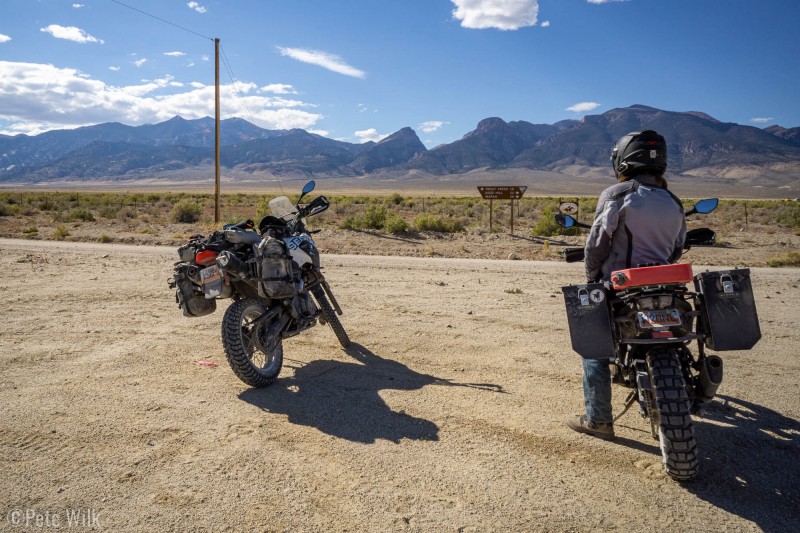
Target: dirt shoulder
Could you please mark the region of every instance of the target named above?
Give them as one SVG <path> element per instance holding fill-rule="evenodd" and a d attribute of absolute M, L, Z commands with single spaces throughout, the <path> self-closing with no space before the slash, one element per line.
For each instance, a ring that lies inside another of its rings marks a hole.
<path fill-rule="evenodd" d="M 285 342 L 285 366 L 276 384 L 263 390 L 248 389 L 228 369 L 218 334 L 225 302 L 215 314 L 195 320 L 182 317 L 166 284 L 176 254 L 172 247 L 0 239 L 4 328 L 0 340 L 0 468 L 0 507 L 7 518 L 16 509 L 65 514 L 69 509 L 92 509 L 104 530 L 335 531 L 658 530 L 690 524 L 697 530 L 799 530 L 797 513 L 800 443 L 800 406 L 796 378 L 800 370 L 799 269 L 752 269 L 763 338 L 752 352 L 724 352 L 725 378 L 718 398 L 695 423 L 702 470 L 696 482 L 680 485 L 663 476 L 658 445 L 634 407 L 618 421 L 616 442 L 604 442 L 566 430 L 562 419 L 582 408 L 579 356 L 571 352 L 559 286 L 581 279 L 581 266 L 554 262 L 335 255 L 323 255 L 327 276 L 345 312 L 342 321 L 357 347 L 344 353 L 329 328 L 319 327 Z M 614 409 L 620 412 L 627 390 L 614 386 Z M 195 365 L 198 360 L 219 363 L 217 367 Z"/>

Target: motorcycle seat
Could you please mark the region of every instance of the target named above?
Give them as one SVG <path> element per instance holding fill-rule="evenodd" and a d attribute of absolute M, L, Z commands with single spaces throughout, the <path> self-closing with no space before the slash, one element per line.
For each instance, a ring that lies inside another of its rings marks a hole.
<path fill-rule="evenodd" d="M 619 290 L 635 287 L 654 285 L 677 284 L 687 284 L 693 280 L 693 274 L 691 264 L 673 264 L 667 265 L 653 266 L 625 269 L 612 272 L 610 278 L 614 289 Z"/>

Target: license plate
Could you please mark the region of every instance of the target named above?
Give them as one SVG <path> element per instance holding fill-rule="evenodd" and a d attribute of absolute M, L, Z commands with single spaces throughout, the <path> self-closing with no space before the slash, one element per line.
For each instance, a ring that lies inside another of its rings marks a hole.
<path fill-rule="evenodd" d="M 681 315 L 677 309 L 662 309 L 658 310 L 641 311 L 637 313 L 638 324 L 642 328 L 657 328 L 678 326 L 682 324 Z"/>
<path fill-rule="evenodd" d="M 221 269 L 215 265 L 214 265 L 200 271 L 201 284 L 205 285 L 222 278 L 223 277 L 223 273 Z"/>

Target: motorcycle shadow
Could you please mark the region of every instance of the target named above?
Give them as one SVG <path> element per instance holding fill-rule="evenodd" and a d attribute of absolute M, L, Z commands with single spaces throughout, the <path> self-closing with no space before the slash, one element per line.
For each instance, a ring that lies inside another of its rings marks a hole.
<path fill-rule="evenodd" d="M 699 447 L 700 473 L 694 481 L 684 485 L 689 492 L 715 506 L 753 522 L 766 531 L 800 531 L 800 514 L 797 510 L 800 499 L 800 422 L 760 405 L 723 395 L 719 396 L 704 409 L 701 417 L 696 417 L 695 430 Z"/>
<path fill-rule="evenodd" d="M 380 396 L 380 390 L 414 391 L 429 385 L 462 386 L 503 393 L 502 387 L 490 384 L 463 384 L 417 372 L 396 361 L 378 356 L 361 345 L 354 344 L 346 351 L 356 362 L 317 360 L 296 366 L 294 376 L 281 378 L 267 388 L 246 390 L 239 395 L 240 399 L 270 413 L 286 415 L 290 423 L 313 427 L 326 434 L 356 442 L 369 444 L 381 439 L 398 443 L 403 439 L 438 441 L 439 426 L 428 420 L 412 416 L 402 411 L 393 411 Z"/>

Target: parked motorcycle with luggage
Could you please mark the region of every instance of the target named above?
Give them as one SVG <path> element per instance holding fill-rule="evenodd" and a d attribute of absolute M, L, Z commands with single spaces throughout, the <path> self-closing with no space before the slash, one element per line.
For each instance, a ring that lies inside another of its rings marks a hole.
<path fill-rule="evenodd" d="M 306 225 L 306 217 L 314 216 L 328 209 L 330 202 L 323 196 L 319 196 L 306 205 L 300 206 L 301 199 L 314 189 L 315 181 L 308 181 L 295 205 L 285 196 L 274 198 L 268 203 L 272 214 L 264 217 L 256 227 L 252 220 L 225 226 L 207 236 L 196 235 L 177 250 L 181 261 L 175 263 L 169 287 L 175 289 L 176 301 L 185 316 L 192 317 L 204 316 L 216 311 L 216 300 L 231 298 L 233 302 L 224 313 L 221 331 L 222 342 L 227 359 L 234 373 L 245 383 L 254 387 L 266 387 L 277 378 L 283 363 L 283 340 L 305 331 L 319 323 L 330 325 L 342 347 L 347 348 L 351 343 L 338 317 L 342 312 L 322 272 L 319 253 Z"/>
<path fill-rule="evenodd" d="M 713 399 L 723 378 L 723 361 L 719 356 L 706 351 L 746 350 L 752 348 L 761 336 L 748 268 L 694 274 L 690 264 L 672 264 L 631 268 L 612 272 L 609 281 L 563 286 L 572 348 L 585 359 L 611 359 L 612 381 L 633 389 L 617 419 L 636 401 L 642 418 L 649 418 L 652 437 L 659 441 L 666 473 L 675 480 L 688 480 L 697 475 L 699 460 L 691 415 L 699 413 L 703 404 Z M 686 245 L 713 244 L 715 233 L 705 227 L 687 232 Z M 710 213 L 718 206 L 717 198 L 698 201 L 685 215 Z M 555 222 L 566 228 L 576 227 L 591 228 L 568 215 L 558 214 Z M 565 249 L 565 259 L 569 262 L 583 261 L 583 248 Z M 697 341 L 697 354 L 688 349 L 693 341 Z"/>

